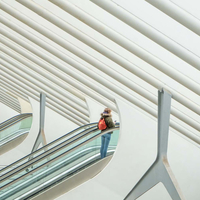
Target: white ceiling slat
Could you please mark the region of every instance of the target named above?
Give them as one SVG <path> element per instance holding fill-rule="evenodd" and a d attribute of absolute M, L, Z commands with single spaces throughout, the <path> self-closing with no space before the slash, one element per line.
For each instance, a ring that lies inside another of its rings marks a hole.
<path fill-rule="evenodd" d="M 176 5 L 172 2 L 164 0 L 162 1 L 156 0 L 146 0 L 146 1 L 162 11 L 163 12 L 171 17 L 180 23 L 185 26 L 190 30 L 194 32 L 200 36 L 200 21 L 196 18 Z"/>
<path fill-rule="evenodd" d="M 199 95 L 200 95 L 199 84 L 198 84 L 186 76 L 180 73 L 172 67 L 167 64 L 155 56 L 136 45 L 132 42 L 103 24 L 104 23 L 101 23 L 97 20 L 88 15 L 81 10 L 74 6 L 70 3 L 67 1 L 58 0 L 60 1 L 50 1 L 53 3 L 58 6 L 62 9 L 76 17 L 86 24 L 105 36 L 116 43 L 123 47 L 127 50 L 136 55 L 148 63 L 164 73 L 170 77 Z"/>
<path fill-rule="evenodd" d="M 0 16 L 2 24 L 1 34 L 3 35 L 0 40 L 3 44 L 1 47 L 2 52 L 1 59 L 2 79 L 6 83 L 1 82 L 1 86 L 20 95 L 24 98 L 28 96 L 38 100 L 39 92 L 44 91 L 48 96 L 47 104 L 58 113 L 71 119 L 75 124 L 86 124 L 89 120 L 85 97 L 90 97 L 98 102 L 111 108 L 112 110 L 117 111 L 113 102 L 116 97 L 135 105 L 150 114 L 156 118 L 157 114 L 156 108 L 157 102 L 157 96 L 156 91 L 163 87 L 172 93 L 173 99 L 171 110 L 172 118 L 170 121 L 170 126 L 200 144 L 199 136 L 196 133 L 200 131 L 200 125 L 198 119 L 200 112 L 199 96 L 200 94 L 200 85 L 197 77 L 193 78 L 194 70 L 193 66 L 199 58 L 195 55 L 195 48 L 187 49 L 187 45 L 176 44 L 166 38 L 172 38 L 169 35 L 161 36 L 164 32 L 152 34 L 152 31 L 158 31 L 156 26 L 144 33 L 150 23 L 143 24 L 144 20 L 133 13 L 129 15 L 123 3 L 118 8 L 115 6 L 117 1 L 103 1 L 99 2 L 95 0 L 90 1 L 84 0 L 84 2 L 97 10 L 101 10 L 100 14 L 107 13 L 108 21 L 111 17 L 114 23 L 128 27 L 126 19 L 136 16 L 138 24 L 129 24 L 130 33 L 135 28 L 141 32 L 140 35 L 144 34 L 148 37 L 145 41 L 152 39 L 157 43 L 149 42 L 153 49 L 157 44 L 163 53 L 160 45 L 172 52 L 164 54 L 170 58 L 169 64 L 162 56 L 155 54 L 156 51 L 151 51 L 140 41 L 131 40 L 125 32 L 118 32 L 117 28 L 110 27 L 97 14 L 90 15 L 87 8 L 80 9 L 79 4 L 82 4 L 78 1 L 65 1 L 61 0 L 57 1 L 25 1 L 17 0 L 12 5 L 12 0 L 1 0 L 1 9 Z M 193 70 L 188 75 L 176 66 L 175 58 L 183 63 L 182 59 L 188 62 L 186 68 L 190 68 Z M 49 7 L 62 10 L 63 16 L 71 16 L 67 20 Z M 103 3 L 114 5 L 109 8 L 110 10 L 101 9 Z M 120 13 L 113 13 L 115 8 L 119 9 Z M 135 63 L 136 55 L 141 61 Z M 92 33 L 97 33 L 97 35 L 91 36 L 90 29 Z M 132 54 L 135 59 L 129 59 Z M 199 71 L 194 75 L 198 76 Z M 151 6 L 146 1 L 146 5 Z M 29 17 L 29 13 L 34 16 Z M 195 34 L 190 32 L 186 34 Z M 108 46 L 105 42 L 109 42 Z M 118 45 L 119 49 L 115 49 Z M 192 49 L 191 53 L 188 52 Z"/>
<path fill-rule="evenodd" d="M 27 85 L 20 82 L 19 83 L 19 79 L 9 75 L 3 72 L 3 70 L 2 69 L 1 78 L 4 82 L 4 84 L 6 83 L 12 86 L 12 89 L 10 89 L 11 93 L 16 87 L 16 91 L 19 91 L 25 95 L 26 95 L 36 100 L 36 101 L 40 101 L 40 97 L 39 99 L 40 94 L 38 91 L 38 93 L 33 90 L 32 88 L 28 87 L 27 86 Z M 80 122 L 77 114 L 74 119 L 72 116 L 75 113 L 71 113 L 68 109 L 64 109 L 64 107 L 60 107 L 61 104 L 59 102 L 57 103 L 54 99 L 53 101 L 49 98 L 47 98 L 47 106 L 49 107 L 56 112 L 60 114 L 62 113 L 62 116 L 66 117 L 66 118 L 75 123 L 78 125 L 82 125 L 89 122 L 90 121 L 86 122 L 81 119 L 81 121 Z M 1 69 L 1 64 L 0 67 Z"/>
<path fill-rule="evenodd" d="M 146 74 L 132 64 L 121 58 L 120 55 L 115 54 L 111 51 L 106 49 L 105 47 L 101 45 L 96 41 L 91 39 L 89 36 L 85 35 L 80 31 L 73 27 L 69 25 L 65 22 L 51 13 L 36 4 L 36 3 L 29 1 L 23 2 L 25 1 L 19 1 L 19 3 L 21 3 L 29 8 L 33 11 L 40 15 L 51 22 L 55 25 L 67 32 L 91 47 L 109 58 L 120 65 L 138 76 L 146 81 L 151 84 L 158 89 L 163 87 L 163 86 L 172 93 L 173 93 L 173 98 L 187 107 L 191 109 L 195 112 L 199 111 L 198 110 L 198 106 L 195 106 L 195 104 L 191 103 L 189 99 L 185 98 L 183 99 L 181 95 L 180 95 L 178 91 L 173 91 L 173 89 L 168 87 L 163 83 L 153 77 L 149 76 L 149 74 Z M 81 11 L 74 7 L 68 2 L 64 3 L 69 7 L 66 7 L 67 11 L 71 14 L 79 19 L 85 19 L 82 21 L 91 21 L 92 19 Z M 122 81 L 123 79 L 116 75 L 115 79 L 119 80 L 136 92 L 144 96 L 148 99 L 155 103 L 156 102 L 155 98 L 151 99 L 147 92 L 143 91 L 141 87 L 139 88 L 136 87 L 135 83 L 131 84 L 126 81 Z M 113 77 L 114 72 L 111 72 L 114 70 L 110 71 L 109 70 L 109 75 Z M 100 22 L 96 21 L 99 26 L 100 26 Z M 77 17 L 77 16 L 75 11 L 79 12 Z M 56 1 L 52 2 L 56 4 Z M 61 2 L 62 1 L 57 2 L 60 4 Z M 108 73 L 108 71 L 105 72 Z"/>
<path fill-rule="evenodd" d="M 42 90 L 42 87 L 38 87 L 37 85 L 30 82 L 29 82 L 31 77 L 27 78 L 27 79 L 22 76 L 19 75 L 21 74 L 18 70 L 16 75 L 16 70 L 12 70 L 12 66 L 5 62 L 1 60 L 1 64 L 2 62 L 6 67 L 7 68 L 3 68 L 0 66 L 1 70 L 2 68 L 2 75 L 4 75 L 4 77 L 9 78 L 8 74 L 10 75 L 10 79 L 13 81 L 14 81 L 13 79 L 15 78 L 16 85 L 17 84 L 20 84 L 21 86 L 22 88 L 26 88 L 26 90 L 31 92 L 33 95 L 35 90 L 36 91 L 39 93 L 43 92 L 46 93 L 50 100 L 52 97 L 52 95 L 50 95 L 44 90 Z M 69 105 L 66 110 L 69 112 L 67 113 L 72 113 L 69 115 L 74 116 L 76 113 L 76 117 L 79 118 L 80 118 L 81 121 L 87 122 L 90 120 L 87 117 L 82 115 L 78 112 L 76 112 L 75 108 L 71 108 Z M 60 104 L 62 105 L 62 103 L 59 102 L 61 101 L 56 100 L 56 95 L 53 95 L 54 102 L 57 102 L 59 106 Z M 20 80 L 21 83 L 18 81 L 16 83 L 16 79 L 17 80 Z M 36 92 L 35 95 L 35 96 L 39 96 Z M 10 69 L 11 71 L 7 70 Z M 6 74 L 4 73 L 3 72 L 6 72 Z M 78 117 L 79 115 L 80 117 Z"/>

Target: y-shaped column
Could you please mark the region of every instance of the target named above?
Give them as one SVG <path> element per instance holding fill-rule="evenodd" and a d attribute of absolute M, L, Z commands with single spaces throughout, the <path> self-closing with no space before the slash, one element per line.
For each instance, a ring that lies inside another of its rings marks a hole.
<path fill-rule="evenodd" d="M 47 144 L 45 135 L 44 130 L 45 114 L 45 109 L 46 95 L 43 93 L 41 93 L 40 96 L 40 121 L 39 132 L 33 147 L 31 153 L 32 153 L 37 150 L 40 144 L 42 143 L 43 147 L 44 146 Z M 33 157 L 33 155 L 30 155 L 29 158 L 30 161 Z M 47 147 L 45 147 L 44 150 L 47 151 Z M 29 170 L 30 169 L 26 169 L 27 173 Z M 46 158 L 49 160 L 49 157 Z M 33 168 L 33 166 L 30 167 Z"/>
<path fill-rule="evenodd" d="M 167 159 L 168 136 L 169 126 L 170 113 L 171 101 L 171 95 L 163 89 L 158 91 L 158 148 L 157 157 L 155 161 L 130 192 L 125 198 L 125 200 L 131 200 L 136 199 L 143 194 L 160 182 L 162 182 L 173 200 L 184 200 L 184 198 L 179 187 L 174 175 L 173 174 Z"/>
<path fill-rule="evenodd" d="M 39 132 L 36 140 L 33 147 L 31 152 L 33 152 L 38 149 L 38 148 L 40 144 L 41 142 L 43 146 L 47 144 L 45 135 L 44 130 L 44 122 L 45 118 L 44 120 L 45 114 L 45 105 L 46 95 L 43 93 L 41 93 L 40 96 L 40 123 Z"/>

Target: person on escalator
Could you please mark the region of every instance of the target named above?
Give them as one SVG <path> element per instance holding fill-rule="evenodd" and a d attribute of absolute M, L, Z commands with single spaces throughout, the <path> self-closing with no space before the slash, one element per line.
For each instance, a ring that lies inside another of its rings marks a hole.
<path fill-rule="evenodd" d="M 105 130 L 110 128 L 114 128 L 115 126 L 115 124 L 112 119 L 111 110 L 110 108 L 105 108 L 103 113 L 101 113 L 101 118 L 100 118 L 98 126 L 100 130 Z M 102 158 L 106 157 L 107 153 L 107 151 L 111 137 L 111 134 L 114 132 L 110 132 L 108 133 L 107 133 L 101 136 L 101 145 L 100 152 L 101 158 Z M 103 121 L 105 121 L 105 123 L 104 128 L 102 128 L 100 123 L 104 123 Z"/>

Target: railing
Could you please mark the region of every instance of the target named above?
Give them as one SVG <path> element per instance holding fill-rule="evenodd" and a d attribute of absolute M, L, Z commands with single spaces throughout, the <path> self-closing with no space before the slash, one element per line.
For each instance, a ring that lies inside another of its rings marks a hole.
<path fill-rule="evenodd" d="M 28 113 L 30 114 L 21 114 L 14 117 L 0 124 L 0 145 L 2 145 L 6 142 L 12 140 L 12 138 L 24 132 L 29 131 L 32 123 L 32 114 Z"/>
<path fill-rule="evenodd" d="M 0 131 L 1 131 L 8 126 L 9 126 L 14 123 L 19 121 L 21 119 L 26 118 L 30 116 L 32 116 L 32 114 L 30 113 L 26 113 L 24 114 L 20 114 L 13 117 L 1 123 L 0 124 Z"/>
<path fill-rule="evenodd" d="M 1 199 L 5 199 L 11 196 L 15 198 L 25 193 L 28 193 L 33 190 L 37 188 L 37 192 L 40 188 L 39 186 L 47 183 L 52 184 L 51 180 L 63 173 L 68 172 L 64 176 L 69 176 L 71 170 L 76 168 L 81 163 L 93 157 L 92 162 L 95 162 L 94 157 L 96 161 L 100 159 L 100 155 L 99 155 L 101 143 L 101 136 L 107 132 L 114 131 L 112 135 L 108 151 L 113 151 L 117 144 L 119 132 L 118 127 L 108 130 L 101 132 L 98 129 L 95 122 L 95 124 L 81 127 L 77 129 L 38 150 L 31 155 L 34 158 L 29 161 L 27 161 L 30 155 L 27 156 L 20 160 L 5 168 L 0 171 L 1 175 L 0 196 Z M 47 146 L 49 150 L 44 152 L 44 148 Z M 57 141 L 61 141 L 60 143 Z"/>
<path fill-rule="evenodd" d="M 58 145 L 62 144 L 63 141 L 67 140 L 68 137 L 78 134 L 83 131 L 86 130 L 91 127 L 92 128 L 96 128 L 97 123 L 93 123 L 91 124 L 85 125 L 78 128 L 59 138 L 50 143 L 39 149 L 30 154 L 15 162 L 9 165 L 1 170 L 0 169 L 1 179 L 5 178 L 4 177 L 4 175 L 10 175 L 8 174 L 10 171 L 15 172 L 12 170 L 19 170 L 18 166 L 24 166 L 28 161 L 30 157 L 34 157 L 38 156 L 43 153 L 45 152 L 46 154 L 50 152 L 44 150 L 49 149 L 54 150 L 54 147 L 58 147 Z M 33 162 L 33 160 L 32 160 L 29 162 Z M 45 155 L 44 153 L 43 155 Z"/>

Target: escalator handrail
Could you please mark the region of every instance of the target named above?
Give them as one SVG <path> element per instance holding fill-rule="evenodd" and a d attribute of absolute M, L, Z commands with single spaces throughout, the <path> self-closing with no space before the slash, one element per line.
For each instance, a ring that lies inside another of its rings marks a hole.
<path fill-rule="evenodd" d="M 94 136 L 93 136 L 80 144 L 79 144 L 65 152 L 56 157 L 51 160 L 50 160 L 45 163 L 44 163 L 36 168 L 30 171 L 16 179 L 12 181 L 1 187 L 0 188 L 2 189 L 22 179 L 23 178 L 24 178 L 29 175 L 29 174 L 41 169 L 41 168 L 46 166 L 47 165 L 48 165 L 57 160 L 63 156 L 64 156 L 79 148 L 88 143 L 94 140 L 104 134 L 107 133 L 114 131 L 119 129 L 119 125 L 118 127 L 107 129 L 103 131 L 100 132 Z M 41 160 L 38 160 L 37 163 L 33 163 L 36 164 Z M 52 155 L 54 153 L 56 152 L 52 152 L 51 154 Z M 5 179 L 7 179 L 11 176 L 9 176 Z M 47 157 L 51 155 L 49 155 L 45 156 Z M 98 128 L 95 130 L 99 130 Z M 13 175 L 17 174 L 15 173 L 16 174 L 11 174 Z M 83 137 L 82 135 L 81 138 Z M 59 149 L 60 151 L 60 148 Z"/>
<path fill-rule="evenodd" d="M 30 113 L 24 113 L 26 114 L 22 114 L 12 117 L 14 118 L 11 118 L 0 124 L 0 131 L 2 131 L 7 128 L 15 124 L 24 119 L 32 116 L 32 114 Z"/>
<path fill-rule="evenodd" d="M 86 133 L 78 137 L 71 141 L 70 141 L 66 144 L 65 144 L 58 148 L 55 148 L 55 150 L 49 153 L 48 151 L 46 156 L 45 152 L 37 157 L 36 157 L 32 160 L 31 160 L 26 163 L 24 163 L 16 168 L 12 170 L 1 176 L 1 181 L 2 181 L 17 174 L 18 173 L 28 169 L 29 168 L 36 164 L 42 160 L 46 159 L 47 158 L 53 154 L 61 150 L 74 143 L 78 141 L 84 137 L 92 133 L 97 131 L 98 130 L 95 126 L 95 129 L 86 131 Z M 42 155 L 45 154 L 44 156 Z M 83 132 L 85 132 L 84 130 Z"/>
<path fill-rule="evenodd" d="M 4 121 L 5 122 L 0 123 L 0 128 L 1 126 L 2 124 L 3 126 L 3 124 L 8 122 L 17 118 L 17 119 L 23 116 L 30 115 L 32 115 L 32 113 L 21 113 L 23 114 L 19 114 L 10 118 L 9 119 Z"/>
<path fill-rule="evenodd" d="M 46 156 L 51 156 L 51 154 L 56 152 L 66 147 L 66 145 L 69 145 L 75 142 L 80 139 L 84 136 L 88 134 L 90 134 L 97 130 L 96 127 L 97 126 L 93 126 L 88 129 L 85 130 L 80 133 L 71 137 L 59 144 L 50 149 L 39 155 L 17 167 L 9 171 L 2 175 L 1 176 L 2 179 L 12 173 L 12 174 L 16 171 L 21 171 L 26 168 L 27 168 L 31 165 L 34 165 L 32 164 L 38 161 L 36 160 L 42 160 L 42 158 L 46 159 Z M 119 126 L 119 123 L 116 123 L 116 126 Z M 89 130 L 89 133 L 86 133 L 84 132 L 88 132 Z M 80 136 L 81 134 L 81 138 Z"/>
<path fill-rule="evenodd" d="M 19 172 L 24 170 L 36 163 L 38 159 L 39 163 L 41 161 L 39 160 L 46 159 L 46 157 L 51 155 L 52 151 L 54 153 L 63 148 L 68 144 L 72 144 L 69 142 L 71 142 L 81 136 L 79 135 L 82 134 L 86 134 L 87 132 L 96 131 L 96 126 L 94 126 L 87 129 L 76 135 L 62 142 L 50 149 L 49 149 L 43 153 L 35 157 L 30 160 L 29 160 L 21 165 L 8 172 L 7 172 L 1 176 L 1 179 L 5 179 L 5 177 L 11 175 L 9 174 L 14 174 L 16 171 Z"/>
<path fill-rule="evenodd" d="M 72 167 L 72 170 L 71 168 L 64 172 L 65 173 L 60 174 L 53 178 L 53 182 L 51 178 L 50 182 L 51 180 L 51 183 L 49 183 L 49 179 L 46 183 L 45 181 L 45 185 L 47 185 L 52 185 L 52 181 L 54 185 L 56 183 L 59 182 L 57 181 L 63 178 L 64 175 L 65 177 L 67 172 L 68 174 L 69 170 L 71 171 L 75 169 L 77 170 L 80 169 L 81 166 L 85 166 L 87 163 L 87 166 L 89 162 L 93 162 L 94 159 L 99 157 L 99 153 L 96 154 L 86 160 L 83 161 L 75 166 Z M 44 186 L 44 185 L 43 183 L 42 185 L 38 186 L 37 187 L 32 189 L 32 190 L 25 193 L 18 197 L 17 199 L 25 199 L 30 198 L 30 195 L 32 195 L 39 192 L 39 191 L 43 190 Z M 113 152 L 116 150 L 108 150 L 108 152 Z M 83 151 L 88 151 L 88 149 L 87 149 Z M 9 193 L 10 193 L 10 189 L 9 191 L 6 192 Z M 23 182 L 22 184 L 27 184 Z M 79 152 L 78 152 L 79 154 L 81 153 Z M 74 155 L 77 156 L 77 155 L 78 154 Z M 17 189 L 15 188 L 14 188 L 15 190 Z M 37 176 L 39 175 L 38 173 Z M 12 188 L 11 190 L 13 190 Z M 21 188 L 21 185 L 20 186 Z M 48 186 L 45 186 L 46 187 Z M 38 188 L 39 187 L 39 190 Z"/>
<path fill-rule="evenodd" d="M 12 135 L 7 137 L 0 141 L 0 149 L 1 147 L 1 146 L 5 145 L 10 142 L 16 139 L 17 138 L 21 137 L 22 135 L 30 133 L 29 132 L 29 130 L 25 129 L 18 131 L 17 134 L 12 134 Z"/>
<path fill-rule="evenodd" d="M 9 128 L 14 125 L 17 124 L 17 123 L 22 121 L 23 120 L 28 118 L 32 116 L 27 116 L 29 117 L 25 116 L 21 118 L 20 118 L 15 121 L 11 123 L 6 125 L 0 129 L 0 132 L 8 128 Z"/>
<path fill-rule="evenodd" d="M 6 123 L 10 123 L 10 121 L 16 121 L 14 120 L 19 119 L 25 116 L 32 116 L 32 113 L 21 113 L 23 114 L 19 114 L 13 117 L 12 117 L 5 121 L 1 123 L 0 122 L 0 127 Z"/>
<path fill-rule="evenodd" d="M 62 136 L 46 145 L 35 151 L 27 155 L 15 162 L 14 162 L 11 164 L 7 166 L 0 170 L 0 174 L 1 173 L 11 167 L 15 165 L 28 158 L 29 157 L 34 155 L 40 151 L 46 150 L 44 149 L 47 148 L 57 142 L 61 140 L 65 137 L 67 137 L 80 129 L 88 127 L 88 126 L 97 125 L 97 123 L 89 123 L 91 124 L 87 124 L 77 128 L 70 132 Z"/>

